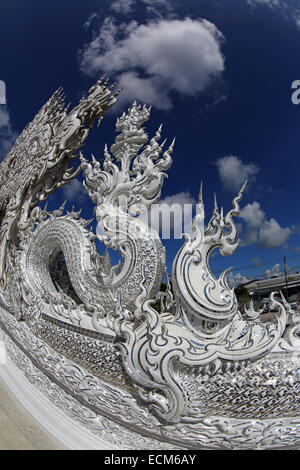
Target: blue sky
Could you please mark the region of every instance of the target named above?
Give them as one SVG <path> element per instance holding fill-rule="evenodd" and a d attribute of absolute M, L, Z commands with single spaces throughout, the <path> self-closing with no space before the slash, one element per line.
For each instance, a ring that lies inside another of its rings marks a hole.
<path fill-rule="evenodd" d="M 163 188 L 162 199 L 184 203 L 196 201 L 201 180 L 203 180 L 206 217 L 210 216 L 215 191 L 220 205 L 229 210 L 235 193 L 245 177 L 249 177 L 249 186 L 241 204 L 242 210 L 237 222 L 242 243 L 236 253 L 229 258 L 218 255 L 211 261 L 216 272 L 233 265 L 233 277 L 238 280 L 279 274 L 283 268 L 283 257 L 287 256 L 288 270 L 300 272 L 300 237 L 299 202 L 300 106 L 292 103 L 292 83 L 300 78 L 300 4 L 295 0 L 95 0 L 43 0 L 0 0 L 0 80 L 5 81 L 7 105 L 0 104 L 0 154 L 2 158 L 17 136 L 49 97 L 58 87 L 63 86 L 68 100 L 74 104 L 104 72 L 124 88 L 117 105 L 106 117 L 100 127 L 91 132 L 83 151 L 87 158 L 92 152 L 101 159 L 105 142 L 111 145 L 115 137 L 114 121 L 136 98 L 139 102 L 153 105 L 147 131 L 152 135 L 163 122 L 163 135 L 169 142 L 176 136 L 172 167 Z M 50 196 L 49 204 L 52 209 L 67 197 L 77 208 L 83 205 L 85 217 L 91 217 L 93 208 L 78 181 Z M 166 240 L 168 271 L 182 240 Z"/>

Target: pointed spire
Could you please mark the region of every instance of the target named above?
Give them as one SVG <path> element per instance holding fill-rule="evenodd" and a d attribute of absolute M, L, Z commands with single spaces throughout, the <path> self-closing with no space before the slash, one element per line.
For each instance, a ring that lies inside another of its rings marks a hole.
<path fill-rule="evenodd" d="M 224 223 L 224 212 L 223 207 L 221 207 L 220 216 L 220 225 L 221 229 L 223 229 L 225 224 Z"/>
<path fill-rule="evenodd" d="M 164 139 L 164 140 L 161 144 L 159 148 L 161 149 L 159 150 L 162 150 L 167 140 L 168 139 Z"/>
<path fill-rule="evenodd" d="M 214 211 L 213 209 L 214 214 L 218 214 L 218 207 L 217 202 L 216 193 L 214 193 Z"/>
<path fill-rule="evenodd" d="M 172 152 L 173 151 L 176 139 L 176 137 L 174 137 L 169 148 Z"/>
<path fill-rule="evenodd" d="M 170 283 L 170 278 L 168 273 L 166 269 L 166 283 L 167 289 L 170 289 L 171 288 Z"/>
<path fill-rule="evenodd" d="M 248 183 L 248 179 L 246 179 L 242 186 L 240 190 L 240 192 L 242 195 Z"/>
<path fill-rule="evenodd" d="M 63 213 L 67 200 L 65 200 L 61 205 L 59 208 L 59 215 L 61 215 Z"/>
<path fill-rule="evenodd" d="M 201 181 L 200 186 L 199 192 L 198 201 L 199 204 L 203 204 L 203 181 Z"/>

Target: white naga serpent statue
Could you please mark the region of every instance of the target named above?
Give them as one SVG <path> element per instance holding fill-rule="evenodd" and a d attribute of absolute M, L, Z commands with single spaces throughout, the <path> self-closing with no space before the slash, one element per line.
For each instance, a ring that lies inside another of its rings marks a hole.
<path fill-rule="evenodd" d="M 202 184 L 190 235 L 184 234 L 186 240 L 173 261 L 172 280 L 166 279 L 166 291 L 160 291 L 165 273 L 165 250 L 157 232 L 138 217 L 159 201 L 166 172 L 171 166 L 174 141 L 164 152 L 160 127 L 150 141 L 143 126 L 150 116 L 151 109 L 135 103 L 117 119 L 116 128 L 118 135 L 110 149 L 105 146 L 102 164 L 92 156 L 91 162 L 78 152 L 95 120 L 101 121 L 105 113 L 115 102 L 119 93 L 112 94 L 113 87 L 101 78 L 71 112 L 65 107 L 61 90 L 55 93 L 18 138 L 14 146 L 1 164 L 0 186 L 0 324 L 11 360 L 36 386 L 70 416 L 104 439 L 129 448 L 276 448 L 296 446 L 300 435 L 299 405 L 297 395 L 300 384 L 298 369 L 300 321 L 283 297 L 280 303 L 273 293 L 270 301 L 279 311 L 272 322 L 262 322 L 252 303 L 241 313 L 234 291 L 227 283 L 228 269 L 216 279 L 210 268 L 208 259 L 215 248 L 223 255 L 230 255 L 239 247 L 233 216 L 237 218 L 245 184 L 233 201 L 233 207 L 225 216 L 215 203 L 212 216 L 205 228 Z M 47 195 L 71 181 L 81 170 L 84 177 L 84 186 L 94 205 L 98 226 L 95 234 L 88 226 L 90 222 L 80 217 L 80 211 L 64 212 L 64 206 L 51 212 L 41 206 Z M 119 252 L 123 262 L 112 266 L 107 252 L 100 257 L 94 239 Z M 77 170 L 68 166 L 77 156 L 80 161 Z"/>

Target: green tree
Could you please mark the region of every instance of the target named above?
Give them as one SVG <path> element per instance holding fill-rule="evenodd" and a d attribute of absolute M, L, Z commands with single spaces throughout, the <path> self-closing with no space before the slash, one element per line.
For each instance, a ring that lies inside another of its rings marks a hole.
<path fill-rule="evenodd" d="M 248 290 L 243 286 L 241 285 L 235 288 L 235 294 L 239 303 L 244 303 L 250 300 L 250 296 Z"/>

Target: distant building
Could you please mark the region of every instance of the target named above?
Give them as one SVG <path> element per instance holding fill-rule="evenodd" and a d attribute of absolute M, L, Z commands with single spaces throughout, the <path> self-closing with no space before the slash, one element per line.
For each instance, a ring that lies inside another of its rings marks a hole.
<path fill-rule="evenodd" d="M 242 285 L 248 290 L 248 292 L 253 294 L 254 297 L 259 298 L 267 296 L 272 292 L 281 290 L 285 294 L 287 288 L 289 296 L 294 294 L 300 291 L 300 272 L 295 274 L 290 274 L 285 277 L 285 276 L 276 277 L 268 279 L 259 279 L 250 281 Z"/>

